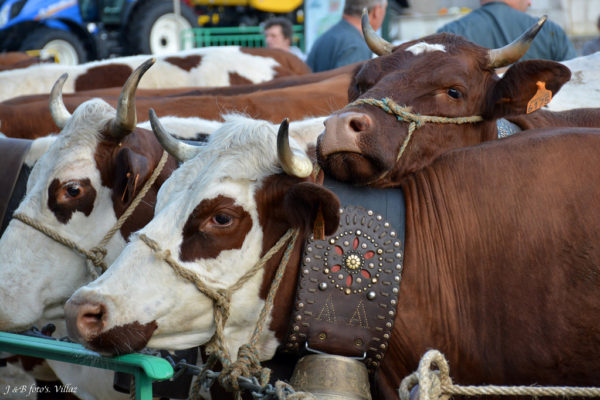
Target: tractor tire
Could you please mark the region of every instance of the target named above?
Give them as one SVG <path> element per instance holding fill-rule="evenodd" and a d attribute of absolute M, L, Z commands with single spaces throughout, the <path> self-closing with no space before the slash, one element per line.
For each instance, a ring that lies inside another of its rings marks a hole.
<path fill-rule="evenodd" d="M 54 29 L 46 27 L 41 27 L 36 29 L 25 38 L 20 47 L 20 51 L 35 50 L 44 50 L 56 56 L 60 64 L 73 65 L 83 63 L 87 61 L 87 55 L 84 45 L 77 35 L 67 31 L 58 29 Z"/>
<path fill-rule="evenodd" d="M 194 28 L 198 26 L 197 21 L 197 17 L 193 10 L 185 4 L 181 3 L 181 16 L 178 20 L 174 12 L 173 2 L 168 0 L 152 0 L 144 3 L 135 9 L 130 19 L 128 39 L 129 43 L 129 49 L 131 54 L 149 54 L 158 55 L 167 54 L 179 51 L 181 48 L 180 41 L 181 41 L 180 30 L 185 29 Z"/>

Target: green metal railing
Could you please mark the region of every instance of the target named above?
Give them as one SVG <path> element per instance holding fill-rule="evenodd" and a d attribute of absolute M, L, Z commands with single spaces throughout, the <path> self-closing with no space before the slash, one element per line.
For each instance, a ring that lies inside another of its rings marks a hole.
<path fill-rule="evenodd" d="M 4 332 L 0 332 L 0 351 L 29 356 L 66 362 L 132 374 L 135 379 L 136 400 L 152 400 L 152 382 L 156 380 L 164 380 L 173 377 L 173 369 L 168 361 L 158 357 L 136 353 L 113 357 L 104 357 L 95 352 L 89 350 L 78 344 Z"/>
<path fill-rule="evenodd" d="M 181 35 L 181 45 L 183 49 L 195 47 L 217 46 L 236 45 L 244 47 L 265 47 L 264 35 L 260 26 L 242 26 L 240 27 L 195 28 L 182 30 Z M 304 34 L 302 25 L 295 25 L 293 28 L 293 44 L 297 46 L 304 51 Z"/>

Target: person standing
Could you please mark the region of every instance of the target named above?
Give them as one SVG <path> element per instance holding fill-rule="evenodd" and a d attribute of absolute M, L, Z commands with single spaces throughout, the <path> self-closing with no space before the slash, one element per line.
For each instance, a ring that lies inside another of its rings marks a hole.
<path fill-rule="evenodd" d="M 296 46 L 292 46 L 293 36 L 293 31 L 291 22 L 287 18 L 279 17 L 273 17 L 266 21 L 263 28 L 264 32 L 266 47 L 271 48 L 281 49 L 292 53 L 304 61 L 306 57 L 304 53 Z"/>
<path fill-rule="evenodd" d="M 436 32 L 447 32 L 460 35 L 481 46 L 489 48 L 500 48 L 515 40 L 520 34 L 536 23 L 537 19 L 524 12 L 531 6 L 531 0 L 480 0 L 481 7 L 472 11 L 468 14 L 439 28 Z M 577 56 L 575 49 L 562 28 L 557 24 L 549 20 L 544 25 L 521 60 L 534 59 L 545 59 L 557 61 L 561 61 L 573 58 Z"/>
<path fill-rule="evenodd" d="M 367 60 L 372 57 L 372 53 L 363 38 L 361 26 L 361 15 L 364 8 L 368 9 L 370 25 L 377 31 L 381 26 L 385 17 L 387 5 L 387 0 L 346 0 L 341 20 L 318 38 L 313 45 L 308 55 L 306 62 L 314 72 L 329 70 L 357 62 Z"/>

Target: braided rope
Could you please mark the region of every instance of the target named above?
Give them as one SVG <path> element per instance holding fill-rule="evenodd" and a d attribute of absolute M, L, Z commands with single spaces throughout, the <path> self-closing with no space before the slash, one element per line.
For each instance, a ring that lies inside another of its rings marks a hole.
<path fill-rule="evenodd" d="M 449 374 L 449 368 L 448 363 L 443 354 L 436 350 L 429 350 L 422 358 L 416 372 L 404 378 L 398 391 L 401 400 L 410 400 L 412 389 L 418 385 L 418 400 L 447 400 L 451 395 L 472 396 L 492 395 L 497 396 L 530 396 L 534 397 L 543 396 L 572 397 L 600 397 L 600 388 L 586 387 L 552 386 L 547 387 L 525 386 L 496 386 L 492 385 L 474 386 L 462 386 L 453 384 Z M 436 371 L 433 366 L 437 367 Z"/>
<path fill-rule="evenodd" d="M 207 286 L 197 275 L 186 269 L 176 260 L 172 257 L 169 250 L 162 250 L 157 242 L 144 234 L 140 234 L 139 238 L 153 251 L 156 257 L 165 262 L 183 279 L 194 284 L 198 291 L 205 295 L 213 301 L 213 305 L 215 324 L 215 333 L 207 346 L 215 349 L 210 352 L 208 364 L 214 364 L 215 360 L 222 362 L 223 370 L 219 377 L 219 381 L 226 390 L 233 391 L 236 398 L 242 398 L 237 378 L 241 376 L 249 377 L 254 376 L 258 378 L 262 387 L 268 383 L 270 376 L 270 369 L 261 367 L 257 351 L 255 346 L 272 305 L 273 299 L 287 265 L 299 231 L 290 229 L 260 258 L 257 263 L 226 290 L 214 290 Z M 250 343 L 240 346 L 236 362 L 232 362 L 229 353 L 224 345 L 224 326 L 229 316 L 232 294 L 239 289 L 259 271 L 264 268 L 264 266 L 275 254 L 279 252 L 288 241 L 290 241 L 278 268 L 277 272 L 251 338 Z M 192 393 L 198 393 L 199 384 L 194 386 Z"/>
<path fill-rule="evenodd" d="M 349 107 L 361 104 L 365 104 L 378 107 L 387 113 L 395 116 L 398 121 L 409 122 L 408 133 L 404 141 L 401 146 L 396 159 L 396 163 L 400 160 L 405 150 L 413 135 L 414 131 L 422 126 L 426 123 L 455 124 L 475 123 L 483 121 L 482 116 L 456 117 L 446 117 L 423 115 L 411 113 L 411 107 L 403 106 L 398 105 L 393 99 L 387 97 L 380 100 L 371 98 L 361 99 L 356 100 L 345 107 Z M 386 176 L 390 171 L 388 170 L 375 180 L 379 180 Z"/>
<path fill-rule="evenodd" d="M 110 230 L 104 236 L 97 246 L 95 246 L 88 251 L 73 241 L 63 236 L 32 218 L 22 213 L 16 213 L 12 217 L 26 224 L 44 234 L 59 243 L 77 252 L 86 258 L 86 266 L 93 279 L 97 278 L 98 274 L 93 267 L 99 267 L 103 273 L 108 267 L 104 260 L 107 254 L 106 246 L 116 232 L 118 232 L 125 222 L 133 213 L 157 179 L 165 165 L 168 158 L 168 153 L 164 150 L 161 158 L 148 181 L 144 185 L 132 202 Z"/>

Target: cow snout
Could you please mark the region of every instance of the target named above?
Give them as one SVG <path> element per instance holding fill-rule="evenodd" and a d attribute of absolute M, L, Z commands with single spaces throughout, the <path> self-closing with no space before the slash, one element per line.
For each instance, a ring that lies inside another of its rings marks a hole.
<path fill-rule="evenodd" d="M 320 153 L 325 156 L 335 153 L 344 152 L 361 153 L 359 145 L 360 139 L 360 135 L 371 130 L 373 122 L 370 116 L 364 113 L 352 112 L 346 112 L 330 116 L 325 122 L 325 131 L 319 141 Z"/>
<path fill-rule="evenodd" d="M 67 323 L 67 327 L 68 335 L 73 339 L 79 342 L 88 342 L 99 335 L 103 330 L 105 326 L 107 317 L 107 309 L 105 305 L 97 303 L 83 303 L 79 304 L 70 300 L 65 305 L 65 315 Z"/>

